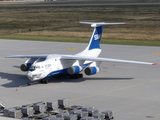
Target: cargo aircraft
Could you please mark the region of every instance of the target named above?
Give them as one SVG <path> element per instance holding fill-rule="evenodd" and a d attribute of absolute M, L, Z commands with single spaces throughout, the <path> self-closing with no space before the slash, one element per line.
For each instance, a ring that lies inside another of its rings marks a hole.
<path fill-rule="evenodd" d="M 25 63 L 20 66 L 20 69 L 27 72 L 27 76 L 31 81 L 40 80 L 42 84 L 43 83 L 47 83 L 47 78 L 54 76 L 65 76 L 63 75 L 69 76 L 72 78 L 82 78 L 84 73 L 87 75 L 93 75 L 99 72 L 100 71 L 99 67 L 102 61 L 108 62 L 112 62 L 131 63 L 143 64 L 152 65 L 156 65 L 156 63 L 143 62 L 126 60 L 115 59 L 98 57 L 101 52 L 100 43 L 104 26 L 105 25 L 124 24 L 129 24 L 127 23 L 110 23 L 100 22 L 96 23 L 92 22 L 81 22 L 79 23 L 87 24 L 91 25 L 94 29 L 88 45 L 83 51 L 74 55 L 55 54 L 41 55 L 23 55 L 9 56 L 6 58 L 29 58 Z"/>

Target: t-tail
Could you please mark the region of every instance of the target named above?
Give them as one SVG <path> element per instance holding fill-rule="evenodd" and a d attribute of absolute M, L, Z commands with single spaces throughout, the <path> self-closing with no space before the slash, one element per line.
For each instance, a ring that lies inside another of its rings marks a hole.
<path fill-rule="evenodd" d="M 79 23 L 86 24 L 90 24 L 92 28 L 93 26 L 94 28 L 92 35 L 90 39 L 90 41 L 88 45 L 85 50 L 80 53 L 76 54 L 78 55 L 87 56 L 94 57 L 98 57 L 101 52 L 100 44 L 102 36 L 104 25 L 108 25 L 123 24 L 129 24 L 127 23 L 122 22 L 124 23 L 119 22 L 121 23 L 109 23 L 101 22 L 97 23 L 91 22 L 81 22 Z"/>

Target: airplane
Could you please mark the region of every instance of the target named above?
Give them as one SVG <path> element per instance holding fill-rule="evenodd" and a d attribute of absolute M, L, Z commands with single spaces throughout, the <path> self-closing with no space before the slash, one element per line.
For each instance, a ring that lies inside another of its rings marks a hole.
<path fill-rule="evenodd" d="M 74 55 L 54 54 L 36 55 L 23 55 L 9 56 L 5 58 L 29 58 L 25 63 L 20 66 L 20 69 L 25 72 L 27 72 L 27 76 L 31 81 L 35 81 L 40 80 L 41 83 L 46 83 L 48 82 L 47 78 L 55 76 L 62 76 L 67 75 L 65 76 L 70 76 L 70 78 L 82 78 L 84 73 L 87 75 L 92 75 L 96 74 L 100 71 L 99 67 L 101 63 L 101 62 L 105 61 L 106 62 L 113 62 L 130 63 L 143 64 L 152 65 L 156 65 L 157 63 L 142 62 L 138 61 L 122 60 L 118 59 L 104 58 L 98 57 L 102 51 L 100 47 L 100 43 L 102 36 L 104 25 L 126 24 L 129 24 L 125 22 L 114 23 L 96 22 L 79 22 L 83 24 L 87 24 L 91 25 L 94 29 L 88 45 L 83 51 L 78 53 Z"/>

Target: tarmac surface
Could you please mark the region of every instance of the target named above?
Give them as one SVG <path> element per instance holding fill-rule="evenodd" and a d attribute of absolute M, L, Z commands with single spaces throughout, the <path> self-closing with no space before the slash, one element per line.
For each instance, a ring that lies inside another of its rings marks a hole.
<path fill-rule="evenodd" d="M 62 98 L 66 98 L 70 99 L 70 105 L 80 105 L 84 107 L 89 106 L 93 106 L 101 111 L 110 110 L 114 110 L 114 120 L 160 120 L 160 71 L 160 47 L 137 46 L 117 45 L 101 44 L 102 52 L 100 57 L 114 58 L 121 59 L 134 60 L 148 62 L 158 63 L 158 65 L 150 65 L 128 64 L 121 63 L 103 62 L 100 67 L 101 71 L 97 74 L 92 76 L 88 76 L 84 75 L 84 78 L 80 79 L 58 78 L 52 78 L 49 84 L 37 84 L 30 86 L 22 87 L 18 87 L 24 84 L 30 82 L 26 76 L 26 73 L 21 71 L 18 67 L 28 59 L 6 58 L 6 56 L 15 55 L 42 54 L 75 54 L 83 50 L 87 45 L 86 43 L 76 43 L 54 42 L 42 42 L 32 41 L 8 40 L 0 39 L 0 99 L 4 101 L 7 105 L 6 107 L 8 108 L 41 101 L 45 101 L 47 102 L 57 100 Z"/>

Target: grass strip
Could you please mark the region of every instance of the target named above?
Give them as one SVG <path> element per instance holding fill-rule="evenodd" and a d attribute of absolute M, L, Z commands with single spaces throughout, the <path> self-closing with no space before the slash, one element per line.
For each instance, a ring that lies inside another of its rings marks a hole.
<path fill-rule="evenodd" d="M 54 36 L 39 36 L 33 35 L 35 36 L 18 35 L 7 35 L 3 36 L 0 36 L 0 39 L 8 39 L 23 40 L 27 40 L 42 41 L 46 41 L 61 42 L 69 42 L 84 43 L 88 43 L 90 38 L 85 37 L 87 38 L 81 37 L 83 38 L 77 37 L 70 37 Z M 138 40 L 122 39 L 110 39 L 102 38 L 101 43 L 104 44 L 110 44 L 125 45 L 132 45 L 147 46 L 160 46 L 160 42 L 157 40 Z"/>

